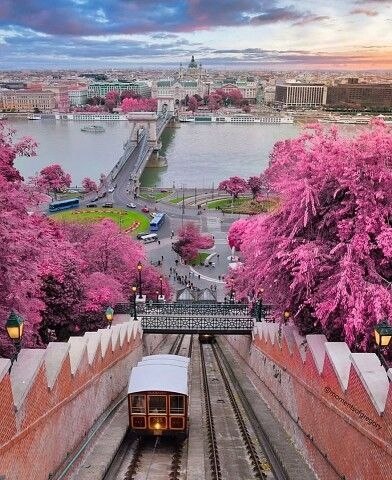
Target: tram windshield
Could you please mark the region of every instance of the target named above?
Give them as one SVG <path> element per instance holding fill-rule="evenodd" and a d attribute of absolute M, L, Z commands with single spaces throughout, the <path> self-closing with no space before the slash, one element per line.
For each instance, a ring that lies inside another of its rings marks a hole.
<path fill-rule="evenodd" d="M 170 413 L 173 414 L 184 414 L 184 396 L 180 395 L 171 395 L 170 398 Z"/>
<path fill-rule="evenodd" d="M 149 397 L 149 413 L 152 414 L 161 413 L 165 413 L 166 411 L 166 396 L 162 395 L 152 395 L 150 396 Z"/>
<path fill-rule="evenodd" d="M 131 405 L 132 413 L 144 413 L 146 412 L 145 401 L 145 396 L 143 395 L 132 395 L 131 400 Z"/>

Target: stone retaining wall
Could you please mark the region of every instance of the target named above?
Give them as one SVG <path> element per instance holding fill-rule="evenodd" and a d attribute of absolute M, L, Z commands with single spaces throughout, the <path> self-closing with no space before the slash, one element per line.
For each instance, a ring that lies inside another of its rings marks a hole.
<path fill-rule="evenodd" d="M 108 329 L 87 333 L 82 337 L 71 337 L 67 343 L 50 343 L 46 349 L 22 350 L 9 375 L 9 360 L 0 359 L 0 478 L 4 475 L 6 480 L 47 480 L 67 456 L 83 438 L 97 419 L 121 392 L 127 384 L 131 368 L 139 360 L 143 353 L 142 333 L 139 322 L 127 322 Z M 153 351 L 163 339 L 160 335 L 149 335 L 148 340 L 149 346 L 148 350 Z"/>
<path fill-rule="evenodd" d="M 327 342 L 324 335 L 309 335 L 305 338 L 300 336 L 294 327 L 284 326 L 280 329 L 277 324 L 263 322 L 255 324 L 253 338 L 234 336 L 225 337 L 231 346 L 248 364 L 260 380 L 256 387 L 278 420 L 282 424 L 306 459 L 311 465 L 321 480 L 345 479 L 350 480 L 390 480 L 392 471 L 392 394 L 389 381 L 391 370 L 387 373 L 374 353 L 351 353 L 347 345 L 340 342 Z"/>

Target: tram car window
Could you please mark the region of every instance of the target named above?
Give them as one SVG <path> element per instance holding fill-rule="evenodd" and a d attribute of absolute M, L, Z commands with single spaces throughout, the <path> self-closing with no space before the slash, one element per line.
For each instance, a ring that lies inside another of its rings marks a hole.
<path fill-rule="evenodd" d="M 151 355 L 142 359 L 132 370 L 128 387 L 129 425 L 130 430 L 140 435 L 163 435 L 186 436 L 188 427 L 188 374 L 189 358 L 176 355 Z"/>

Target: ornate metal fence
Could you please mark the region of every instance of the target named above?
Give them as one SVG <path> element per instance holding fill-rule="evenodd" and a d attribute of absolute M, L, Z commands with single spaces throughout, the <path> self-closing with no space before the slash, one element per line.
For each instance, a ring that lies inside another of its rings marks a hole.
<path fill-rule="evenodd" d="M 145 333 L 157 333 L 161 332 L 182 333 L 210 333 L 241 334 L 250 334 L 254 325 L 253 319 L 247 316 L 241 316 L 231 317 L 227 315 L 223 316 L 207 315 L 200 316 L 196 315 L 167 315 L 157 314 L 153 315 L 143 314 L 141 317 L 142 328 Z"/>

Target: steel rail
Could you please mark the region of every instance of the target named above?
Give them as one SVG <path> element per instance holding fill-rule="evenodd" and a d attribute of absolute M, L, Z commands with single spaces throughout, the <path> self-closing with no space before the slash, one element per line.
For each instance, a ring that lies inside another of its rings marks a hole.
<path fill-rule="evenodd" d="M 266 469 L 262 464 L 253 441 L 250 435 L 244 418 L 235 396 L 229 380 L 223 367 L 213 343 L 211 346 L 215 360 L 224 383 L 225 388 L 229 398 L 238 426 L 249 456 L 255 476 L 255 478 L 263 480 L 267 478 Z"/>
<path fill-rule="evenodd" d="M 249 401 L 237 379 L 231 366 L 224 354 L 218 342 L 213 348 L 214 354 L 218 351 L 218 356 L 221 362 L 224 366 L 227 373 L 227 376 L 234 387 L 238 397 L 243 407 L 255 433 L 263 449 L 270 464 L 272 472 L 277 480 L 291 480 L 279 457 L 276 453 L 262 425 L 258 419 L 250 402 Z M 218 367 L 220 368 L 218 360 Z"/>
<path fill-rule="evenodd" d="M 222 480 L 222 477 L 220 464 L 214 423 L 208 381 L 207 373 L 203 349 L 203 345 L 201 343 L 200 346 L 201 368 L 202 373 L 203 387 L 205 400 L 205 404 L 207 425 L 207 432 L 209 444 L 209 448 L 210 452 L 209 455 L 211 471 L 213 480 Z"/>

